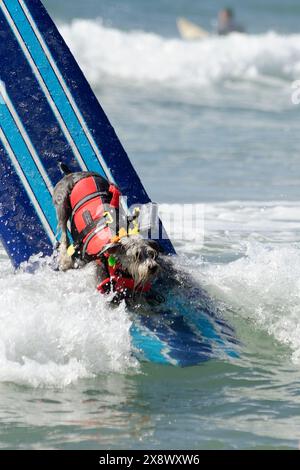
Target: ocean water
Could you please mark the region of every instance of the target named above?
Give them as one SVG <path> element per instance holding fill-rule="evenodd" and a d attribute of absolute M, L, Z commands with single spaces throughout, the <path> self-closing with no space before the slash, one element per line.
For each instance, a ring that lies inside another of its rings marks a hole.
<path fill-rule="evenodd" d="M 82 272 L 55 273 L 45 264 L 37 274 L 14 273 L 4 251 L 0 249 L 0 448 L 37 449 L 184 449 L 255 449 L 300 448 L 300 207 L 299 106 L 292 103 L 292 83 L 300 77 L 300 5 L 296 0 L 230 1 L 249 34 L 219 38 L 213 36 L 201 42 L 184 42 L 176 30 L 176 16 L 185 16 L 209 30 L 214 30 L 216 13 L 223 5 L 222 1 L 166 0 L 64 0 L 46 0 L 46 5 L 94 89 L 152 198 L 163 203 L 202 203 L 204 213 L 204 241 L 175 240 L 180 265 L 191 272 L 217 303 L 225 319 L 234 326 L 241 345 L 241 356 L 235 361 L 210 361 L 200 366 L 182 369 L 140 363 L 131 356 L 130 320 L 123 306 L 111 312 L 93 288 L 93 266 Z"/>

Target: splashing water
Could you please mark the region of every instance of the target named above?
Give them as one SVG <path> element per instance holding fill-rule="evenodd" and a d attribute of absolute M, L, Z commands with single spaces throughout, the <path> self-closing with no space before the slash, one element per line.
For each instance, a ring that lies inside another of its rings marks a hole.
<path fill-rule="evenodd" d="M 298 245 L 287 247 L 270 247 L 255 243 L 247 243 L 245 256 L 228 264 L 223 264 L 208 267 L 206 274 L 207 278 L 206 282 L 210 284 L 215 294 L 234 309 L 244 320 L 250 319 L 257 326 L 270 334 L 281 343 L 289 346 L 292 351 L 292 360 L 296 363 L 300 364 L 300 251 Z"/>
<path fill-rule="evenodd" d="M 105 301 L 94 288 L 94 266 L 87 266 L 83 271 L 71 271 L 63 274 L 54 271 L 46 264 L 33 274 L 22 272 L 15 274 L 9 266 L 9 261 L 0 262 L 0 318 L 1 322 L 0 339 L 0 381 L 9 381 L 36 386 L 49 386 L 62 387 L 84 377 L 91 377 L 108 371 L 124 372 L 137 367 L 137 363 L 131 356 L 130 333 L 129 335 L 130 323 L 124 305 L 119 306 L 116 310 L 109 309 Z"/>

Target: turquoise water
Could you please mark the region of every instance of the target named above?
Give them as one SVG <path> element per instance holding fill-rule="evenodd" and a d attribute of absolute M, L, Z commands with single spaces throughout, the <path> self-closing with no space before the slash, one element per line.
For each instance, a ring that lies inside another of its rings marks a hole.
<path fill-rule="evenodd" d="M 204 41 L 187 43 L 180 39 L 175 24 L 176 16 L 185 16 L 212 31 L 221 1 L 167 0 L 88 0 L 84 2 L 47 0 L 46 4 L 92 85 L 139 173 L 150 195 L 158 202 L 196 202 L 204 204 L 204 243 L 176 240 L 181 266 L 190 271 L 217 302 L 224 318 L 234 326 L 241 344 L 241 357 L 234 361 L 211 361 L 201 366 L 186 369 L 140 364 L 131 356 L 130 321 L 123 307 L 111 313 L 93 287 L 92 267 L 83 273 L 71 272 L 63 276 L 45 267 L 34 276 L 24 273 L 14 275 L 4 252 L 0 257 L 0 448 L 84 449 L 129 448 L 159 449 L 163 448 L 224 449 L 298 448 L 300 440 L 300 250 L 299 242 L 300 210 L 299 106 L 291 104 L 292 82 L 300 77 L 300 36 L 298 28 L 300 7 L 296 0 L 282 3 L 276 0 L 231 2 L 250 35 L 221 38 L 211 37 Z"/>

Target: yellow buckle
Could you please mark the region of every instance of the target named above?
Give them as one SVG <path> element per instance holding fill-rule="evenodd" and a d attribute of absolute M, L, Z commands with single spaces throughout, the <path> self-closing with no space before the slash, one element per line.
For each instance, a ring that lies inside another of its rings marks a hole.
<path fill-rule="evenodd" d="M 103 215 L 104 215 L 104 218 L 105 216 L 107 220 L 106 221 L 107 224 L 112 224 L 113 222 L 113 218 L 111 214 L 109 213 L 111 212 L 105 211 Z"/>

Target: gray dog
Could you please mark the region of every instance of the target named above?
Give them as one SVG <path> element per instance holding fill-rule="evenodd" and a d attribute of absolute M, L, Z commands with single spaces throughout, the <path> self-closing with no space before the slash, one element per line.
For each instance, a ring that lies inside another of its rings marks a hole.
<path fill-rule="evenodd" d="M 78 259 L 83 263 L 97 261 L 97 274 L 98 290 L 104 293 L 111 291 L 117 291 L 116 299 L 132 298 L 136 293 L 150 295 L 152 284 L 157 277 L 161 267 L 158 259 L 160 250 L 158 245 L 155 241 L 143 239 L 139 234 L 129 235 L 123 230 L 123 236 L 119 238 L 120 224 L 129 222 L 121 209 L 119 199 L 120 193 L 115 186 L 96 173 L 88 172 L 71 173 L 64 165 L 60 166 L 65 175 L 58 183 L 54 190 L 53 201 L 56 208 L 59 228 L 61 229 L 61 238 L 59 248 L 59 269 L 63 271 L 73 268 Z M 68 223 L 75 245 L 70 247 L 68 234 Z"/>

